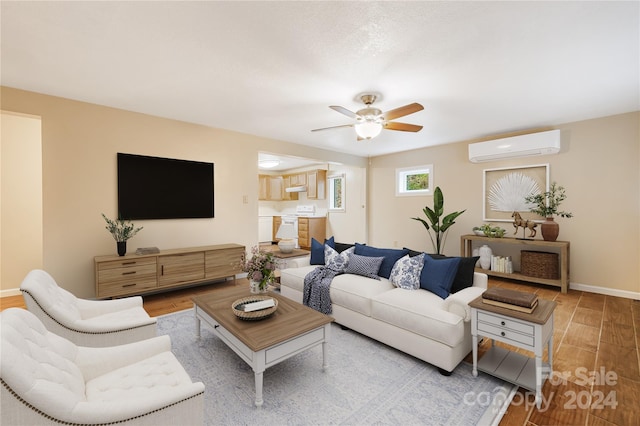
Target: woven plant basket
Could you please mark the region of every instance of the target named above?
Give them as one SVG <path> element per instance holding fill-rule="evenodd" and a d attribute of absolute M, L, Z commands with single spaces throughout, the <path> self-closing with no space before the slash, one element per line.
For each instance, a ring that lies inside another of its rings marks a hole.
<path fill-rule="evenodd" d="M 547 279 L 559 279 L 559 257 L 557 253 L 522 250 L 521 253 L 521 274 L 528 276 Z"/>

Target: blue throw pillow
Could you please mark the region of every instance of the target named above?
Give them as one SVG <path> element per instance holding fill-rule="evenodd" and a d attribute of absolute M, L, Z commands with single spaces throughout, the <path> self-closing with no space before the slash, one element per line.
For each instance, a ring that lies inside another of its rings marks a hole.
<path fill-rule="evenodd" d="M 456 275 L 453 281 L 450 293 L 453 294 L 465 288 L 473 286 L 474 275 L 476 262 L 477 262 L 480 256 L 475 256 L 473 257 L 459 257 L 460 261 Z M 430 254 L 431 257 L 437 260 L 451 258 L 442 255 Z"/>
<path fill-rule="evenodd" d="M 421 273 L 420 280 L 420 287 L 433 293 L 444 299 L 448 297 L 450 293 L 453 281 L 456 275 L 460 261 L 460 258 L 452 258 L 435 260 L 429 256 L 424 256 L 424 266 Z"/>
<path fill-rule="evenodd" d="M 383 259 L 378 275 L 385 278 L 389 278 L 393 267 L 397 261 L 408 253 L 408 249 L 385 249 L 377 248 L 357 243 L 355 245 L 355 254 L 363 256 L 376 257 L 383 257 Z"/>
<path fill-rule="evenodd" d="M 310 265 L 325 265 L 324 245 L 326 244 L 335 249 L 334 237 L 333 236 L 328 239 L 325 239 L 324 244 L 320 243 L 313 237 L 311 243 L 311 248 Z"/>
<path fill-rule="evenodd" d="M 384 258 L 382 257 L 361 256 L 356 254 L 350 253 L 348 262 L 344 271 L 345 274 L 354 274 L 380 280 L 379 274 L 379 270 Z"/>

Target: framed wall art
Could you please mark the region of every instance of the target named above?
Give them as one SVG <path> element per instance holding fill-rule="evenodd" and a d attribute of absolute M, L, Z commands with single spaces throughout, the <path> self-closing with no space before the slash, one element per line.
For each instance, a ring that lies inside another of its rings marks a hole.
<path fill-rule="evenodd" d="M 549 191 L 549 164 L 541 164 L 507 168 L 485 169 L 483 173 L 483 221 L 492 221 L 513 222 L 512 212 L 528 212 L 530 219 L 544 220 L 530 212 L 528 205 L 523 198 L 527 196 Z"/>

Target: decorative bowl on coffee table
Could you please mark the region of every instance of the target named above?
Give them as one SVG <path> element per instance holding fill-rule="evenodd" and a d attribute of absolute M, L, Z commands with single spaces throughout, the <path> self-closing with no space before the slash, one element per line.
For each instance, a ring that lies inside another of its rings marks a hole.
<path fill-rule="evenodd" d="M 235 300 L 232 304 L 233 313 L 239 318 L 243 320 L 259 320 L 267 318 L 273 314 L 278 309 L 278 300 L 269 296 L 255 295 Z M 241 309 L 243 305 L 250 303 L 259 302 L 271 299 L 275 302 L 274 306 L 259 310 L 247 312 Z"/>

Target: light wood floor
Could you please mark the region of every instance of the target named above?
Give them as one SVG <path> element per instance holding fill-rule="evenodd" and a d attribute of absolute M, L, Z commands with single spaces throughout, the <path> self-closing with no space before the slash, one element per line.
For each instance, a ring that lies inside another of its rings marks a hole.
<path fill-rule="evenodd" d="M 537 293 L 540 297 L 556 301 L 553 353 L 555 377 L 551 380 L 546 381 L 543 390 L 545 401 L 541 409 L 535 409 L 531 393 L 521 388 L 501 421 L 500 426 L 586 425 L 591 426 L 623 425 L 640 425 L 640 302 L 627 299 L 572 290 L 563 295 L 556 288 L 519 284 L 504 280 L 490 278 L 489 286 L 502 286 Z M 193 307 L 191 297 L 221 285 L 234 285 L 230 282 L 181 290 L 144 297 L 144 307 L 151 316 L 157 316 Z M 0 298 L 0 310 L 12 307 L 24 307 L 22 296 Z M 483 343 L 480 349 L 481 354 L 489 345 L 488 341 Z M 511 348 L 523 353 L 529 354 L 519 349 Z M 589 383 L 588 377 L 596 378 Z M 607 385 L 605 377 L 609 378 Z"/>

